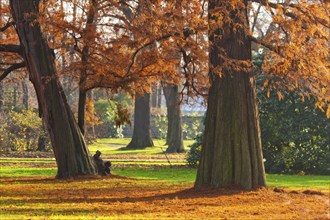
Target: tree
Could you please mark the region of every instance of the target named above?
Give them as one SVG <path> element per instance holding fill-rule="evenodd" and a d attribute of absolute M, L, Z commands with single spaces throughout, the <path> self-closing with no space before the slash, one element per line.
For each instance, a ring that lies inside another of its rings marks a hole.
<path fill-rule="evenodd" d="M 11 12 L 15 23 L 15 28 L 20 40 L 20 45 L 23 57 L 29 72 L 30 78 L 36 90 L 39 106 L 39 111 L 45 122 L 50 136 L 58 168 L 57 178 L 70 178 L 79 175 L 83 175 L 94 174 L 94 166 L 82 135 L 68 104 L 62 88 L 56 75 L 56 70 L 54 60 L 54 56 L 42 34 L 40 25 L 36 19 L 39 11 L 39 1 L 35 0 L 27 1 L 11 0 L 10 3 Z"/>
<path fill-rule="evenodd" d="M 93 43 L 95 42 L 96 30 L 97 11 L 98 3 L 97 5 L 97 0 L 91 0 L 89 3 L 89 8 L 87 13 L 86 28 L 85 26 L 83 37 L 84 35 L 84 45 L 82 51 L 81 59 L 82 65 L 80 73 L 79 90 L 78 113 L 78 124 L 82 133 L 84 134 L 85 132 L 85 124 L 86 118 L 85 120 L 86 110 L 87 90 L 83 88 L 83 84 L 86 82 L 88 67 L 88 61 L 90 52 L 90 48 Z"/>
<path fill-rule="evenodd" d="M 22 84 L 23 99 L 22 100 L 24 108 L 27 110 L 29 109 L 29 92 L 27 84 L 28 83 L 24 80 L 23 79 L 21 84 Z"/>
<path fill-rule="evenodd" d="M 211 42 L 209 57 L 211 66 L 210 71 L 211 85 L 208 96 L 208 107 L 206 116 L 205 129 L 203 139 L 201 159 L 198 170 L 195 186 L 200 187 L 204 186 L 223 187 L 231 185 L 237 185 L 246 188 L 253 188 L 266 185 L 261 145 L 259 121 L 256 103 L 255 88 L 254 80 L 250 73 L 249 61 L 251 60 L 251 42 L 248 37 L 245 27 L 248 27 L 247 10 L 246 2 L 242 1 L 237 3 L 237 9 L 230 11 L 230 18 L 223 18 L 222 28 L 219 27 L 220 19 L 217 12 L 222 11 L 227 11 L 232 8 L 231 2 L 209 1 L 209 14 L 210 34 L 209 38 Z M 223 57 L 224 53 L 230 59 L 235 61 L 234 65 L 238 65 L 239 69 L 234 66 L 224 65 L 227 60 Z M 222 68 L 221 77 L 216 71 L 217 66 Z M 234 24 L 242 24 L 241 26 Z"/>
<path fill-rule="evenodd" d="M 151 136 L 150 117 L 150 94 L 148 93 L 143 94 L 145 95 L 141 95 L 137 93 L 135 98 L 134 115 L 134 123 L 132 140 L 131 141 L 127 146 L 128 149 L 139 149 L 154 146 Z"/>
<path fill-rule="evenodd" d="M 164 89 L 163 87 L 167 108 L 167 114 L 168 126 L 166 140 L 168 147 L 165 152 L 172 153 L 179 153 L 184 152 L 182 133 L 181 117 L 180 108 L 179 97 L 178 86 L 176 85 L 164 84 Z"/>
<path fill-rule="evenodd" d="M 318 107 L 324 109 L 328 104 L 328 112 L 330 112 L 328 103 L 329 99 L 329 89 L 326 85 L 329 81 L 327 54 L 328 42 L 327 31 L 329 27 L 329 19 L 327 15 L 327 4 L 321 1 L 316 3 L 307 1 L 276 3 L 265 1 L 251 1 L 259 4 L 263 11 L 272 15 L 271 21 L 262 20 L 263 25 L 275 27 L 264 39 L 256 38 L 249 34 L 248 1 L 236 0 L 238 1 L 209 1 L 209 16 L 208 20 L 210 28 L 209 32 L 210 45 L 209 54 L 211 87 L 209 91 L 205 130 L 202 147 L 202 153 L 195 184 L 196 187 L 206 186 L 221 187 L 236 185 L 247 189 L 265 186 L 265 177 L 261 144 L 258 112 L 256 108 L 255 84 L 251 67 L 251 41 L 266 47 L 268 55 L 264 62 L 263 69 L 269 77 L 275 75 L 283 80 L 267 80 L 265 84 L 271 85 L 273 89 L 285 88 L 289 90 L 299 89 L 301 95 L 315 94 L 318 98 Z M 254 23 L 256 23 L 256 16 L 254 16 Z M 278 91 L 279 99 L 282 95 Z"/>

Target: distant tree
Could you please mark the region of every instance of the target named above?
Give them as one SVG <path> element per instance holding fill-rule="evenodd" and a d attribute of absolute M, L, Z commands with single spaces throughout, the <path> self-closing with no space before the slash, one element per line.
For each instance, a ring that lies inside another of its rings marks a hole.
<path fill-rule="evenodd" d="M 150 94 L 146 93 L 143 95 L 141 95 L 137 93 L 135 97 L 134 116 L 133 134 L 131 142 L 127 145 L 127 148 L 132 149 L 142 149 L 147 147 L 154 146 L 151 136 L 150 117 Z"/>
<path fill-rule="evenodd" d="M 184 152 L 183 138 L 182 135 L 181 113 L 180 109 L 179 90 L 177 85 L 164 84 L 164 89 L 163 87 L 167 108 L 167 122 L 168 126 L 166 140 L 168 147 L 165 152 L 172 153 L 179 153 Z"/>

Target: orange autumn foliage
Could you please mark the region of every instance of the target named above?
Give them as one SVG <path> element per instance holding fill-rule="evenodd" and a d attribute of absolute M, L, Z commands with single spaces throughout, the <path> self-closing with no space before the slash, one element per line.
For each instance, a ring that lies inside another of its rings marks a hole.
<path fill-rule="evenodd" d="M 94 104 L 93 100 L 87 98 L 86 103 L 86 111 L 85 115 L 86 119 L 86 124 L 90 126 L 96 125 L 101 123 L 100 120 L 95 111 Z"/>
<path fill-rule="evenodd" d="M 153 0 L 125 1 L 73 0 L 49 0 L 41 4 L 39 20 L 49 40 L 49 44 L 54 50 L 58 67 L 62 74 L 69 74 L 79 78 L 82 69 L 86 69 L 86 80 L 80 85 L 86 90 L 98 87 L 110 88 L 114 93 L 120 88 L 131 93 L 149 91 L 151 85 L 160 81 L 183 85 L 182 92 L 192 97 L 206 93 L 209 86 L 208 69 L 214 67 L 208 65 L 208 54 L 209 42 L 207 38 L 209 29 L 220 28 L 225 31 L 224 23 L 229 23 L 238 29 L 243 25 L 231 20 L 231 12 L 241 8 L 240 1 L 232 0 L 229 8 L 215 8 L 218 17 L 217 22 L 208 24 L 207 15 L 207 1 L 190 0 L 168 1 Z M 318 97 L 317 107 L 324 110 L 330 118 L 330 105 L 329 36 L 329 3 L 325 1 L 311 1 L 303 0 L 281 3 L 265 0 L 252 0 L 249 8 L 250 36 L 251 41 L 257 44 L 256 48 L 263 48 L 266 55 L 263 66 L 263 71 L 268 77 L 267 85 L 270 89 L 281 90 L 299 90 L 302 96 L 309 97 L 310 95 Z M 251 68 L 251 61 L 240 61 L 229 59 L 226 54 L 221 54 L 224 64 L 216 69 L 220 76 L 224 68 Z M 18 40 L 13 28 L 0 33 L 1 44 L 17 44 Z M 7 53 L 1 53 L 1 66 L 5 69 L 11 65 L 10 61 L 22 59 L 15 53 Z M 2 1 L 1 9 L 2 25 L 11 20 L 6 1 Z M 88 62 L 82 62 L 84 46 L 88 46 Z M 95 20 L 88 24 L 88 18 L 92 12 Z"/>

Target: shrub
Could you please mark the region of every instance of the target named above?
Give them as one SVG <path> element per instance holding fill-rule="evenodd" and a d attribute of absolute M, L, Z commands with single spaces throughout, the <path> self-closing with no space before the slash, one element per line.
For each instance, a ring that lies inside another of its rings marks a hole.
<path fill-rule="evenodd" d="M 99 124 L 95 126 L 96 134 L 97 137 L 103 137 L 120 138 L 124 137 L 123 132 L 123 125 L 128 124 L 130 125 L 130 117 L 128 107 L 128 103 L 124 105 L 116 101 L 110 100 L 100 99 L 94 103 L 94 106 L 96 114 L 99 119 Z"/>
<path fill-rule="evenodd" d="M 43 127 L 42 120 L 37 113 L 31 110 L 24 110 L 21 112 L 12 111 L 6 112 L 1 112 L 1 123 L 2 125 L 0 129 L 0 141 L 1 139 L 0 145 L 3 150 L 10 150 L 14 151 L 21 150 L 36 150 L 38 147 L 38 143 L 39 137 L 49 137 Z"/>
<path fill-rule="evenodd" d="M 200 159 L 201 153 L 202 137 L 202 133 L 200 133 L 200 134 L 196 136 L 195 141 L 191 146 L 190 144 L 190 149 L 187 154 L 186 159 L 187 165 L 190 167 L 197 167 Z"/>

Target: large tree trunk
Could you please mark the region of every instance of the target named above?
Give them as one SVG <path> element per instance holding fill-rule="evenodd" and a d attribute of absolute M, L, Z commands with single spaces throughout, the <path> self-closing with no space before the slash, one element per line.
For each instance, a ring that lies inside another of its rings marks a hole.
<path fill-rule="evenodd" d="M 182 131 L 181 118 L 179 100 L 178 87 L 177 85 L 173 85 L 167 84 L 164 83 L 164 87 L 163 89 L 167 106 L 167 113 L 168 125 L 166 141 L 168 146 L 166 152 L 171 153 L 179 153 L 184 152 L 184 149 L 182 135 Z"/>
<path fill-rule="evenodd" d="M 202 145 L 202 153 L 195 184 L 196 187 L 223 187 L 234 185 L 248 189 L 265 186 L 265 175 L 263 161 L 258 113 L 256 104 L 255 87 L 254 79 L 251 75 L 251 68 L 248 66 L 251 59 L 251 44 L 247 37 L 248 24 L 246 10 L 246 5 L 243 0 L 242 3 L 245 7 L 230 12 L 232 20 L 236 26 L 229 22 L 230 19 L 224 21 L 222 25 L 222 30 L 211 25 L 210 36 L 211 43 L 209 56 L 210 60 L 210 66 L 215 67 L 210 70 L 211 87 L 209 91 L 205 130 Z M 216 24 L 219 17 L 212 14 L 215 7 L 220 7 L 218 11 L 231 10 L 230 1 L 217 1 L 213 0 L 209 2 L 209 24 Z M 224 64 L 226 60 L 224 53 L 231 61 L 236 62 L 234 68 Z M 215 71 L 216 67 L 222 67 L 222 78 Z M 245 27 L 237 26 L 244 23 Z"/>
<path fill-rule="evenodd" d="M 43 37 L 39 23 L 35 20 L 38 14 L 39 0 L 11 0 L 10 3 L 12 14 L 16 24 L 16 28 L 20 41 L 23 52 L 25 62 L 29 72 L 31 80 L 36 90 L 40 112 L 46 124 L 51 140 L 58 168 L 57 178 L 70 178 L 78 175 L 87 174 L 95 174 L 94 166 L 82 135 L 68 104 L 62 88 L 57 77 L 55 68 L 54 57 L 47 43 Z"/>
<path fill-rule="evenodd" d="M 135 97 L 134 121 L 134 123 L 132 141 L 127 145 L 127 148 L 132 149 L 142 149 L 147 147 L 154 146 L 151 136 L 150 117 L 150 94 L 146 93 L 142 96 L 137 93 Z"/>

